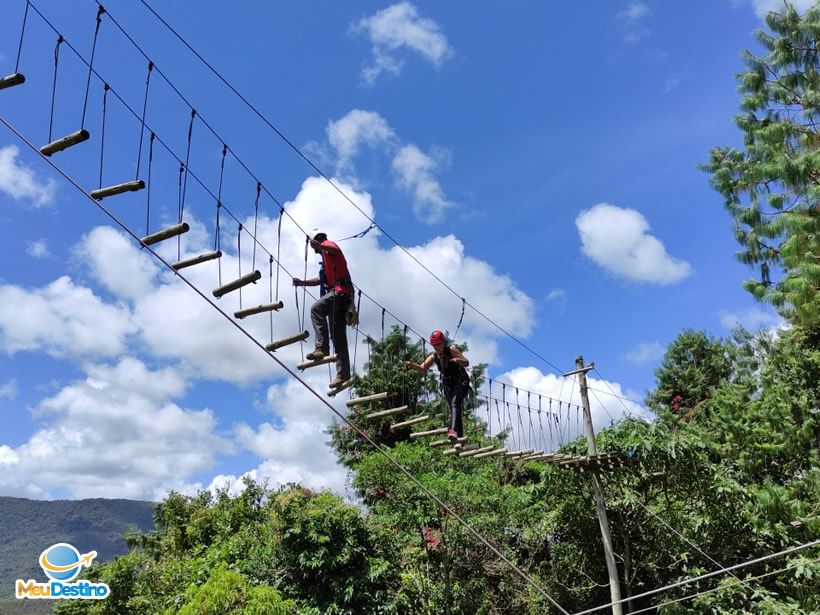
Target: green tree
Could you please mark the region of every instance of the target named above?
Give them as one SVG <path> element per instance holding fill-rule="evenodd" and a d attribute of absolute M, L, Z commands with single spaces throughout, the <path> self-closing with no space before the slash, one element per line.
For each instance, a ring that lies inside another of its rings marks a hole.
<path fill-rule="evenodd" d="M 744 148 L 718 147 L 712 150 L 709 162 L 702 167 L 712 174 L 711 183 L 722 195 L 735 223 L 735 235 L 742 248 L 737 257 L 744 263 L 759 267 L 760 277 L 744 284 L 758 299 L 772 303 L 793 321 L 816 327 L 820 324 L 820 209 L 817 204 L 820 193 L 820 135 L 818 129 L 820 118 L 820 50 L 817 45 L 820 32 L 820 7 L 816 4 L 802 16 L 787 2 L 783 11 L 769 13 L 765 21 L 772 33 L 757 31 L 757 37 L 767 53 L 761 56 L 745 51 L 746 70 L 738 75 L 742 111 L 734 120 L 744 134 Z"/>

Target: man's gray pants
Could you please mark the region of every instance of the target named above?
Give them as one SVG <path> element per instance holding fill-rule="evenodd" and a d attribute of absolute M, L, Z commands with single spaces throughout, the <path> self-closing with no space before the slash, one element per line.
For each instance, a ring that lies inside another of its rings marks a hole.
<path fill-rule="evenodd" d="M 352 298 L 344 293 L 332 291 L 324 295 L 313 304 L 311 310 L 311 319 L 315 332 L 315 347 L 329 355 L 328 332 L 328 319 L 330 323 L 330 327 L 336 359 L 336 377 L 350 378 L 350 365 L 346 332 L 346 325 L 345 314 Z"/>

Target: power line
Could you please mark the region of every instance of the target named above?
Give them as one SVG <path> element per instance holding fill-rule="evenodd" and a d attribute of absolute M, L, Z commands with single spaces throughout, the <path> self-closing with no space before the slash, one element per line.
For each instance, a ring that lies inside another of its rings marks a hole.
<path fill-rule="evenodd" d="M 431 491 L 389 453 L 381 447 L 363 430 L 356 425 L 334 407 L 304 380 L 274 354 L 267 351 L 264 345 L 260 342 L 209 298 L 182 274 L 176 270 L 155 251 L 149 246 L 144 245 L 139 237 L 100 202 L 94 199 L 72 178 L 60 167 L 40 153 L 38 148 L 26 138 L 1 115 L 0 121 L 20 140 L 43 159 L 66 180 L 70 183 L 117 225 L 148 251 L 229 322 L 306 389 L 333 413 L 361 436 L 374 450 L 380 454 L 395 468 L 409 479 L 427 496 L 461 524 L 469 532 L 515 571 L 521 578 L 565 615 L 570 614 L 530 576 L 511 561 L 496 547 L 442 500 Z"/>
<path fill-rule="evenodd" d="M 795 546 L 781 551 L 757 558 L 748 561 L 715 571 L 687 579 L 674 583 L 620 600 L 618 603 L 622 603 L 628 600 L 634 600 L 679 587 L 698 581 L 713 577 L 725 572 L 729 572 L 778 557 L 802 550 L 820 544 L 820 539 L 810 542 Z M 609 608 L 617 603 L 611 602 L 597 607 L 577 612 L 573 615 L 585 615 L 605 609 Z"/>

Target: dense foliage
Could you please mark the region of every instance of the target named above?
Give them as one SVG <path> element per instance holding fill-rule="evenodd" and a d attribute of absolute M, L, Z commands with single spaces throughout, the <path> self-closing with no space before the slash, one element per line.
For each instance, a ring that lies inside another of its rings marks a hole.
<path fill-rule="evenodd" d="M 787 3 L 782 11 L 769 13 L 766 22 L 772 33 L 758 31 L 758 39 L 767 52 L 761 57 L 745 52 L 746 70 L 739 76 L 742 112 L 734 120 L 744 135 L 744 148 L 719 147 L 714 149 L 704 168 L 712 174 L 712 184 L 723 196 L 735 223 L 735 235 L 742 248 L 738 255 L 742 262 L 760 267 L 759 279 L 749 280 L 745 286 L 758 297 L 778 306 L 795 321 L 812 327 L 820 323 L 820 135 L 820 56 L 818 46 L 820 34 L 820 5 L 816 4 L 802 16 Z"/>

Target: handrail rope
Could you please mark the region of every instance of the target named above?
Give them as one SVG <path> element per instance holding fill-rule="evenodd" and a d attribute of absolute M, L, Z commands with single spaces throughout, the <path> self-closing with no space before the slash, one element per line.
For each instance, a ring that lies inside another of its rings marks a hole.
<path fill-rule="evenodd" d="M 149 138 L 148 172 L 146 187 L 146 236 L 150 234 L 150 214 L 151 195 L 153 156 L 153 149 L 156 136 L 154 132 L 152 131 Z"/>
<path fill-rule="evenodd" d="M 257 340 L 243 327 L 204 294 L 184 275 L 175 270 L 176 276 L 180 279 L 222 316 L 306 389 L 320 402 L 368 442 L 375 452 L 379 453 L 394 467 L 418 487 L 421 491 L 461 524 L 470 534 L 494 553 L 535 590 L 554 605 L 562 614 L 570 614 L 530 576 L 509 559 L 495 546 L 465 520 L 454 510 L 428 488 L 388 452 L 377 444 L 368 434 L 332 405 L 318 392 L 274 354 L 267 351 L 262 343 Z M 142 246 L 141 239 L 100 202 L 92 199 L 79 184 L 51 160 L 41 154 L 40 155 L 49 165 L 91 201 L 117 225 Z M 4 125 L 31 149 L 39 154 L 39 150 L 1 115 L 0 122 Z M 173 270 L 172 266 L 166 261 L 150 246 L 143 246 L 158 260 L 169 269 Z"/>
<path fill-rule="evenodd" d="M 18 47 L 17 57 L 15 65 L 15 73 L 19 73 L 19 68 L 24 37 L 25 30 L 27 22 L 28 11 L 29 7 L 29 0 L 26 0 L 26 6 L 24 12 L 23 20 L 19 42 Z"/>
<path fill-rule="evenodd" d="M 106 10 L 99 4 L 96 19 L 96 23 L 89 66 L 83 107 L 81 119 L 81 124 L 80 128 L 83 129 L 86 115 L 92 70 L 98 37 L 101 24 L 101 16 Z"/>

